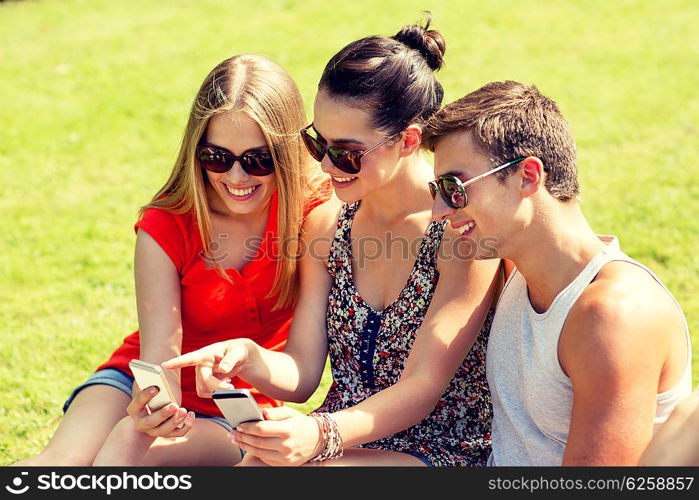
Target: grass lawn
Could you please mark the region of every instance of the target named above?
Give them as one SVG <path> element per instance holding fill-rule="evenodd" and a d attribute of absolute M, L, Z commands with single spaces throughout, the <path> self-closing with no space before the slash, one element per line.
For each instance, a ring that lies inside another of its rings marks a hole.
<path fill-rule="evenodd" d="M 287 0 L 187 1 L 32 0 L 0 4 L 0 259 L 0 466 L 40 451 L 59 423 L 62 403 L 73 387 L 83 381 L 137 325 L 133 281 L 133 226 L 139 209 L 163 183 L 171 169 L 193 96 L 207 72 L 224 57 L 243 52 L 263 52 L 286 67 L 301 87 L 309 113 L 318 78 L 326 61 L 346 43 L 369 34 L 393 34 L 428 7 L 447 42 L 446 65 L 439 75 L 449 102 L 489 81 L 511 79 L 532 82 L 558 102 L 577 136 L 584 210 L 596 232 L 617 235 L 627 253 L 653 268 L 678 298 L 687 315 L 694 340 L 694 376 L 699 370 L 699 241 L 699 95 L 696 91 L 699 5 L 695 0 L 665 2 L 584 0 L 565 2 L 389 0 L 341 2 Z M 303 409 L 315 406 L 323 397 L 321 389 Z"/>

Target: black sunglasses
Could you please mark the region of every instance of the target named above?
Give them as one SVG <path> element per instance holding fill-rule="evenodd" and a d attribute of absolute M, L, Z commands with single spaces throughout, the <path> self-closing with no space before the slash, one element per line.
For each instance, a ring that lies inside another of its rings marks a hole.
<path fill-rule="evenodd" d="M 446 205 L 454 209 L 462 209 L 468 204 L 468 196 L 465 189 L 468 186 L 490 175 L 506 168 L 515 165 L 526 158 L 518 158 L 492 169 L 465 182 L 462 181 L 455 176 L 450 174 L 442 175 L 437 179 L 428 183 L 432 198 L 436 197 L 438 191 Z"/>
<path fill-rule="evenodd" d="M 310 154 L 315 160 L 320 162 L 326 154 L 332 163 L 341 171 L 352 174 L 356 174 L 360 172 L 361 168 L 361 158 L 365 155 L 394 138 L 395 135 L 384 140 L 369 149 L 363 150 L 351 150 L 346 148 L 335 146 L 326 147 L 316 138 L 309 134 L 309 129 L 313 127 L 312 123 L 300 131 L 304 143 Z"/>
<path fill-rule="evenodd" d="M 270 152 L 264 151 L 249 150 L 238 156 L 226 149 L 221 147 L 209 145 L 201 145 L 197 147 L 197 157 L 204 168 L 215 173 L 224 173 L 231 169 L 235 162 L 239 161 L 242 168 L 247 174 L 255 176 L 265 176 L 274 173 L 275 169 L 274 161 Z"/>

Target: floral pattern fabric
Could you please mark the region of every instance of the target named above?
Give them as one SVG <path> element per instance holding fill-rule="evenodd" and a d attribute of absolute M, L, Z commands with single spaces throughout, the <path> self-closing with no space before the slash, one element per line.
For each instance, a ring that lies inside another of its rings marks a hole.
<path fill-rule="evenodd" d="M 355 286 L 352 273 L 351 225 L 361 202 L 344 205 L 338 219 L 337 228 L 329 255 L 328 270 L 333 278 L 326 318 L 333 381 L 323 405 L 316 411 L 336 412 L 353 406 L 395 383 L 399 380 L 409 353 L 430 304 L 438 281 L 437 256 L 444 232 L 445 223 L 432 222 L 423 238 L 415 264 L 405 286 L 397 298 L 382 311 L 375 310 L 364 301 Z M 493 313 L 489 313 L 479 336 L 432 412 L 424 420 L 397 434 L 359 446 L 407 453 L 425 458 L 434 466 L 485 466 L 491 447 L 490 437 L 492 406 L 485 374 L 485 352 Z"/>

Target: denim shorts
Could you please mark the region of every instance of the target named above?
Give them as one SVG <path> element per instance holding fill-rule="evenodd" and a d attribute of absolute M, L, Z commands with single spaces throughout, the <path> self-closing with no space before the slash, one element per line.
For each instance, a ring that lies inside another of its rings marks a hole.
<path fill-rule="evenodd" d="M 132 389 L 134 378 L 114 368 L 107 368 L 98 371 L 91 375 L 85 383 L 75 388 L 63 406 L 64 414 L 78 393 L 87 386 L 96 385 L 105 385 L 113 387 L 125 393 L 128 397 L 132 397 Z M 212 416 L 205 415 L 195 412 L 195 417 L 198 418 L 210 420 L 218 424 L 228 431 L 232 431 L 232 427 L 224 417 Z"/>
<path fill-rule="evenodd" d="M 415 457 L 422 461 L 427 467 L 434 467 L 434 464 L 427 458 L 423 455 L 417 452 L 410 450 L 406 450 L 402 452 L 405 453 Z"/>

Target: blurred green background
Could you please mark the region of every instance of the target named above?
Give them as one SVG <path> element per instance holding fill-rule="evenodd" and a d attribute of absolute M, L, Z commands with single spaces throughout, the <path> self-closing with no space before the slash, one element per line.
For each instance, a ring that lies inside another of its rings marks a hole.
<path fill-rule="evenodd" d="M 0 465 L 39 452 L 57 426 L 65 397 L 137 326 L 133 280 L 133 226 L 139 209 L 166 180 L 173 164 L 191 101 L 206 73 L 223 58 L 242 52 L 264 53 L 286 67 L 301 87 L 309 114 L 316 84 L 326 61 L 346 43 L 369 34 L 391 35 L 429 9 L 447 42 L 446 65 L 438 75 L 445 88 L 447 103 L 491 80 L 514 79 L 533 83 L 558 102 L 577 136 L 584 211 L 596 232 L 617 235 L 627 253 L 653 268 L 675 294 L 685 311 L 694 337 L 694 376 L 699 369 L 699 301 L 697 240 L 699 235 L 699 100 L 697 63 L 699 59 L 699 2 L 683 1 L 458 1 L 401 0 L 336 2 L 313 0 L 260 1 L 41 0 L 0 3 L 0 325 Z M 303 409 L 311 408 L 322 399 L 322 388 Z"/>

